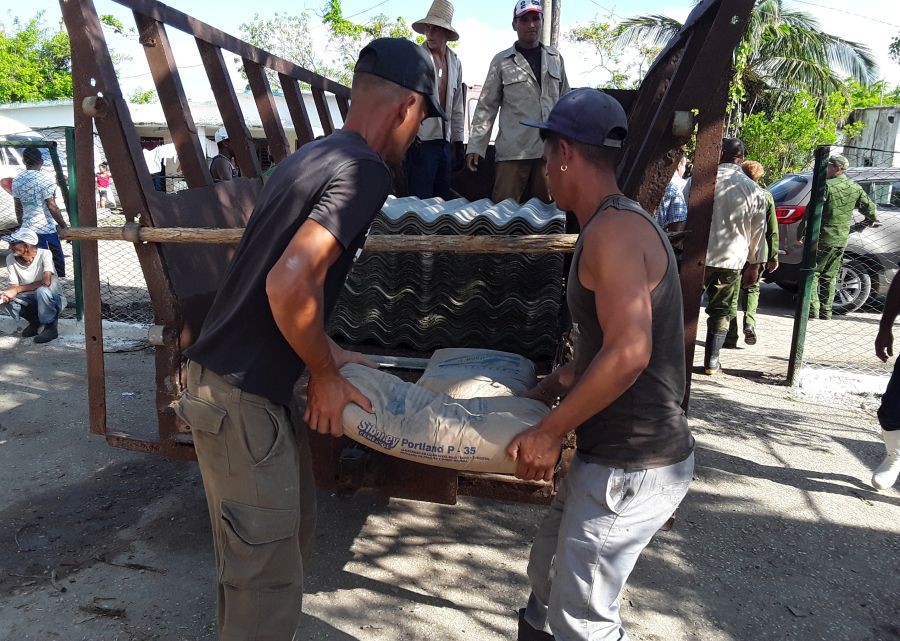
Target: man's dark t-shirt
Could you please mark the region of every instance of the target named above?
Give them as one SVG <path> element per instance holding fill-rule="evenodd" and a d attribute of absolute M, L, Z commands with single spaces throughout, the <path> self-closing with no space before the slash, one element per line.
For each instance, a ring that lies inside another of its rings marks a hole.
<path fill-rule="evenodd" d="M 382 160 L 358 133 L 340 130 L 330 136 L 306 145 L 280 164 L 263 189 L 236 254 L 228 270 L 197 341 L 187 352 L 188 358 L 210 369 L 238 388 L 284 405 L 290 404 L 295 384 L 305 365 L 277 328 L 266 293 L 266 278 L 304 221 L 309 218 L 326 228 L 343 245 L 344 251 L 328 272 L 324 287 L 324 310 L 326 320 L 332 311 L 357 252 L 362 245 L 371 222 L 384 203 L 391 185 L 391 174 Z"/>
<path fill-rule="evenodd" d="M 537 81 L 538 87 L 542 87 L 542 44 L 532 49 L 523 49 L 517 42 L 515 45 L 516 50 L 524 57 L 529 64 Z"/>

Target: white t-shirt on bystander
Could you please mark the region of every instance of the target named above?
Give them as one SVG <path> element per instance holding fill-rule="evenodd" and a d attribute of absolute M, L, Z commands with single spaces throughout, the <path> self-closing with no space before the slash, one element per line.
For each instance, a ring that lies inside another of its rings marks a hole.
<path fill-rule="evenodd" d="M 9 285 L 29 285 L 41 280 L 45 272 L 49 272 L 56 274 L 51 252 L 47 249 L 37 249 L 37 253 L 31 263 L 27 266 L 22 265 L 16 258 L 14 254 L 10 253 L 6 258 L 6 264 L 8 272 L 9 281 Z"/>

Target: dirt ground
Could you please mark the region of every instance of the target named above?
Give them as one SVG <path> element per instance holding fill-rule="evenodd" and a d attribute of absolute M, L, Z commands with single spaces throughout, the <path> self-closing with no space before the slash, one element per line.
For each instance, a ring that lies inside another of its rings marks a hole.
<path fill-rule="evenodd" d="M 642 557 L 622 597 L 623 618 L 635 641 L 748 641 L 756 639 L 900 641 L 900 491 L 873 492 L 866 483 L 883 454 L 875 421 L 876 398 L 835 393 L 812 398 L 783 386 L 789 336 L 790 297 L 766 287 L 758 346 L 724 353 L 725 375 L 695 378 L 690 420 L 698 442 L 696 478 L 673 531 L 658 535 Z M 88 433 L 84 353 L 76 340 L 64 340 L 42 347 L 6 334 L 0 338 L 0 483 L 4 488 L 0 502 L 0 641 L 214 640 L 213 559 L 205 504 L 197 466 L 114 449 Z M 515 639 L 515 611 L 528 597 L 524 571 L 529 545 L 544 508 L 468 498 L 451 507 L 359 495 L 349 501 L 320 492 L 317 556 L 308 571 L 302 639 L 345 641 Z M 107 354 L 109 425 L 147 433 L 154 429 L 152 351 L 137 350 Z"/>

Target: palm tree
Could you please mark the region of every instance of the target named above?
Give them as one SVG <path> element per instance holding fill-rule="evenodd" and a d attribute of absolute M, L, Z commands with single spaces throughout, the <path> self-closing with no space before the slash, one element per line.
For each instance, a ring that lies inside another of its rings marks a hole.
<path fill-rule="evenodd" d="M 740 123 L 742 111 L 750 113 L 763 106 L 779 109 L 787 106 L 798 92 L 806 91 L 823 106 L 831 94 L 839 90 L 845 90 L 848 77 L 866 86 L 877 80 L 878 66 L 869 47 L 828 34 L 822 31 L 816 18 L 807 13 L 786 8 L 782 0 L 758 0 L 752 12 L 747 30 L 735 53 L 735 74 L 730 93 L 730 108 L 732 124 Z M 617 44 L 623 47 L 638 41 L 653 46 L 664 46 L 682 27 L 681 23 L 661 14 L 634 17 L 623 22 Z"/>

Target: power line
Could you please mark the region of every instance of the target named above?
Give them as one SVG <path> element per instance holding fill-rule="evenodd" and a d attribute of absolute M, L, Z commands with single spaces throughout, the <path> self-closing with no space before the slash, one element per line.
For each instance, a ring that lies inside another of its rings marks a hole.
<path fill-rule="evenodd" d="M 117 78 L 120 80 L 125 80 L 132 79 L 149 75 L 153 72 L 148 71 L 143 73 L 125 77 Z M 200 64 L 183 66 L 179 66 L 179 70 L 184 69 L 188 69 L 200 67 L 204 66 L 202 63 Z"/>
<path fill-rule="evenodd" d="M 804 4 L 849 15 L 896 28 L 900 29 L 900 25 L 887 22 L 883 20 L 837 8 L 811 2 L 807 0 L 790 0 L 793 2 Z"/>
<path fill-rule="evenodd" d="M 592 3 L 610 14 L 612 16 L 623 20 L 627 19 L 625 17 L 617 14 L 611 9 L 602 5 L 595 0 L 591 0 Z"/>

